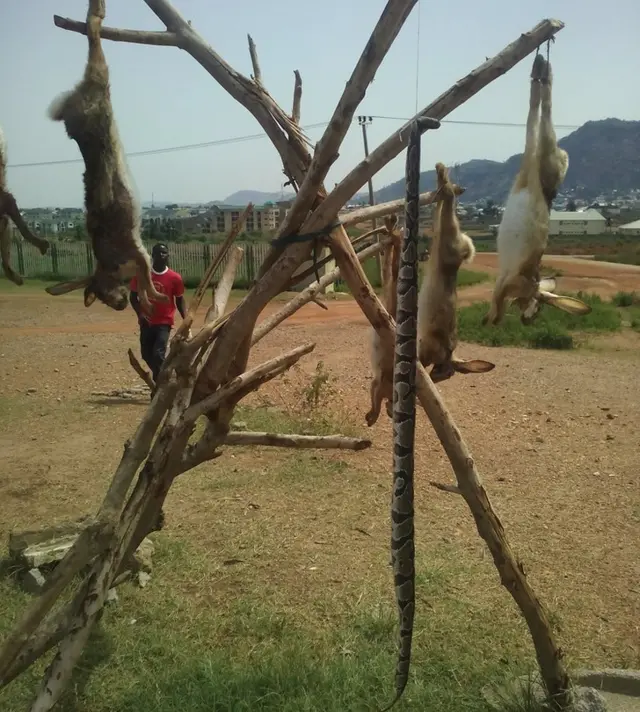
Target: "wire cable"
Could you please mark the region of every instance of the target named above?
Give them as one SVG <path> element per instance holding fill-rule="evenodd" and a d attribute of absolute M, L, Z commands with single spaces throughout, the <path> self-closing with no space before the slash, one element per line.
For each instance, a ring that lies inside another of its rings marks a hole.
<path fill-rule="evenodd" d="M 126 158 L 138 157 L 189 150 L 213 147 L 263 139 L 267 138 L 265 133 L 261 133 L 202 142 L 125 153 Z M 441 121 L 442 123 L 465 126 L 480 126 L 518 128 L 526 127 L 526 123 L 454 120 L 446 119 Z M 79 164 L 84 162 L 81 158 L 33 162 L 8 164 L 6 168 L 27 168 L 60 165 Z M 387 116 L 369 115 L 374 119 L 409 122 L 412 118 Z M 328 121 L 306 125 L 302 128 L 306 130 L 328 126 Z M 555 128 L 560 130 L 567 129 L 573 130 L 578 129 L 579 125 L 554 124 Z"/>

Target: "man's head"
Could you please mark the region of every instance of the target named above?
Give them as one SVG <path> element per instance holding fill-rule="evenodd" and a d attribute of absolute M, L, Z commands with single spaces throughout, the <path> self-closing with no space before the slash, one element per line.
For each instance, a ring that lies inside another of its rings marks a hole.
<path fill-rule="evenodd" d="M 168 247 L 163 243 L 158 243 L 153 246 L 151 255 L 152 259 L 152 266 L 155 271 L 163 271 L 168 266 L 169 256 Z"/>

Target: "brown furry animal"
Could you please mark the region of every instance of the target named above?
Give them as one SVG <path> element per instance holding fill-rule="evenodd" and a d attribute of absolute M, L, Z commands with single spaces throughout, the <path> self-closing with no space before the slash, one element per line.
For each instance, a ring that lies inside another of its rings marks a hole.
<path fill-rule="evenodd" d="M 437 163 L 438 198 L 434 215 L 434 235 L 419 296 L 418 311 L 418 358 L 425 368 L 433 364 L 430 376 L 434 382 L 444 381 L 457 373 L 482 373 L 490 371 L 495 367 L 493 363 L 481 360 L 464 361 L 456 358 L 454 352 L 457 345 L 457 274 L 462 263 L 471 261 L 475 254 L 475 248 L 470 237 L 461 231 L 455 208 L 455 197 L 461 195 L 465 190 L 450 182 L 446 167 L 441 163 Z"/>
<path fill-rule="evenodd" d="M 371 384 L 371 408 L 365 417 L 368 426 L 370 427 L 378 420 L 381 408 L 382 401 L 386 399 L 386 413 L 392 418 L 393 391 L 394 349 L 388 351 L 383 348 L 382 342 L 376 330 L 372 327 L 370 353 L 373 376 Z M 382 250 L 382 300 L 387 311 L 395 320 L 397 304 L 397 286 L 402 236 L 398 230 L 394 229 L 397 218 L 394 216 L 385 220 L 387 230 L 391 237 L 390 242 Z"/>
<path fill-rule="evenodd" d="M 10 263 L 11 237 L 11 232 L 9 228 L 9 218 L 13 221 L 23 238 L 38 248 L 43 256 L 49 248 L 49 242 L 32 234 L 21 215 L 13 194 L 7 190 L 6 175 L 7 150 L 3 132 L 0 126 L 0 257 L 5 276 L 19 286 L 23 284 L 23 277 L 13 270 Z"/>
<path fill-rule="evenodd" d="M 140 300 L 144 310 L 150 309 L 149 298 L 159 301 L 167 301 L 168 297 L 156 291 L 151 278 L 150 258 L 140 238 L 140 211 L 128 182 L 128 173 L 117 129 L 110 97 L 109 72 L 101 44 L 100 32 L 105 13 L 105 0 L 90 0 L 87 18 L 88 58 L 83 79 L 74 89 L 57 97 L 49 108 L 49 117 L 55 121 L 63 121 L 68 136 L 77 142 L 85 163 L 84 177 L 86 222 L 97 264 L 94 274 L 88 277 L 59 284 L 45 290 L 50 294 L 59 295 L 84 287 L 84 305 L 89 307 L 96 298 L 115 310 L 125 309 L 128 302 L 128 288 L 123 284 L 137 274 Z"/>

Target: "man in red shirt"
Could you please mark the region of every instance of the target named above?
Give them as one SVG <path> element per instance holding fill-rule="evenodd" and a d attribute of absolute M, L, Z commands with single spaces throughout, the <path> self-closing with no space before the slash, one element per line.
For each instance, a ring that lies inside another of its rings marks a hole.
<path fill-rule="evenodd" d="M 133 277 L 130 284 L 130 303 L 137 315 L 140 328 L 140 345 L 142 357 L 152 371 L 154 381 L 156 381 L 165 356 L 170 333 L 173 326 L 176 307 L 184 320 L 186 313 L 184 297 L 184 285 L 181 275 L 168 267 L 169 252 L 165 243 L 154 244 L 151 255 L 152 260 L 151 279 L 156 290 L 171 297 L 168 302 L 158 302 L 150 299 L 152 309 L 150 314 L 144 312 L 139 301 L 137 290 L 137 277 Z"/>

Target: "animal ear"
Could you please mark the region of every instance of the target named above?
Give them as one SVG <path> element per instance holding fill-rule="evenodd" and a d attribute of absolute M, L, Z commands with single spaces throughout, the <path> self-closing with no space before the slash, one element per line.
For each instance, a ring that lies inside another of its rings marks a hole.
<path fill-rule="evenodd" d="M 541 279 L 538 287 L 540 291 L 554 292 L 556 288 L 556 280 L 553 276 Z"/>
<path fill-rule="evenodd" d="M 84 303 L 85 307 L 89 307 L 94 302 L 96 298 L 96 293 L 91 290 L 89 286 L 86 286 L 84 293 Z"/>
<path fill-rule="evenodd" d="M 463 194 L 466 190 L 466 188 L 456 184 L 453 186 L 454 194 L 455 196 L 459 196 Z"/>
<path fill-rule="evenodd" d="M 476 359 L 470 360 L 452 360 L 452 364 L 456 372 L 465 374 L 474 373 L 485 373 L 495 369 L 495 364 L 487 361 Z"/>
<path fill-rule="evenodd" d="M 83 278 L 60 283 L 45 288 L 45 291 L 50 294 L 56 296 L 64 294 L 87 286 L 90 278 L 87 277 Z"/>
<path fill-rule="evenodd" d="M 540 298 L 544 303 L 557 308 L 569 314 L 576 316 L 582 316 L 590 313 L 592 310 L 591 306 L 573 297 L 563 296 L 541 291 Z"/>

